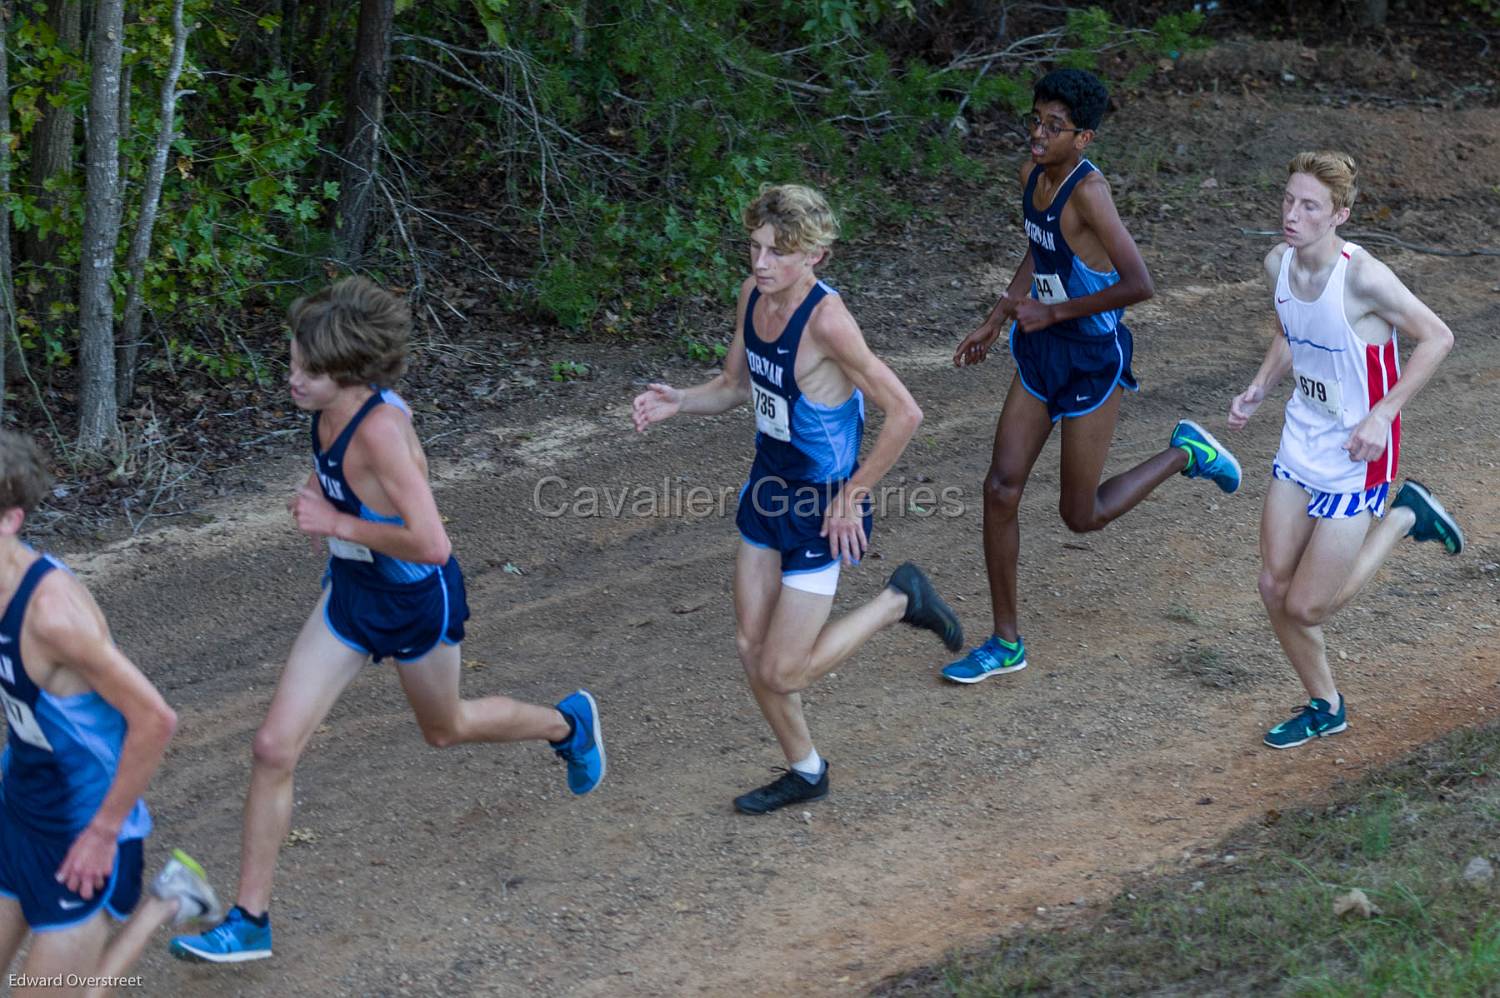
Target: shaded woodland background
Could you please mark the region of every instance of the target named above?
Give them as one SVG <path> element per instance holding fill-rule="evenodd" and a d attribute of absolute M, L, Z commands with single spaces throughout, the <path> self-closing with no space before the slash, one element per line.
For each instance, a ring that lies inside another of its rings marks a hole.
<path fill-rule="evenodd" d="M 409 294 L 426 336 L 480 340 L 517 321 L 570 334 L 667 337 L 694 359 L 712 362 L 724 347 L 689 333 L 682 317 L 731 293 L 738 265 L 737 209 L 761 182 L 802 179 L 830 189 L 853 236 L 910 216 L 899 190 L 911 178 L 979 177 L 976 150 L 1017 139 L 1035 77 L 1057 66 L 1093 67 L 1118 90 L 1153 85 L 1184 53 L 1235 32 L 1368 45 L 1372 59 L 1462 35 L 1475 55 L 1454 74 L 1481 81 L 1494 76 L 1500 0 L 1452 0 L 1446 3 L 1122 3 L 1085 7 L 975 0 L 613 0 L 389 0 L 215 3 L 207 0 L 1 2 L 0 199 L 0 307 L 6 423 L 45 434 L 76 471 L 138 477 L 139 449 L 179 434 L 196 401 L 230 385 L 251 408 L 273 391 L 283 363 L 281 313 L 292 298 L 346 272 L 363 271 Z"/>

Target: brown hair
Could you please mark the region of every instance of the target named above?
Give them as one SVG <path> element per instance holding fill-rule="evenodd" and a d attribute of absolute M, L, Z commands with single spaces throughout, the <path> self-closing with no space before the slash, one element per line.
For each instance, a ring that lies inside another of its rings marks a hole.
<path fill-rule="evenodd" d="M 28 436 L 10 430 L 0 430 L 0 511 L 19 507 L 25 513 L 29 513 L 50 493 L 54 479 L 47 467 L 45 457 L 39 446 Z"/>
<path fill-rule="evenodd" d="M 1310 175 L 1329 188 L 1334 211 L 1344 208 L 1352 208 L 1357 196 L 1357 170 L 1353 158 L 1344 152 L 1324 150 L 1302 152 L 1293 157 L 1288 166 L 1288 176 L 1299 173 Z"/>
<path fill-rule="evenodd" d="M 328 374 L 340 385 L 373 384 L 388 388 L 405 370 L 409 335 L 412 323 L 410 311 L 405 301 L 365 278 L 354 275 L 312 294 L 298 299 L 289 307 L 289 322 L 306 371 L 314 375 Z"/>
<path fill-rule="evenodd" d="M 776 237 L 775 248 L 781 253 L 830 251 L 839 233 L 839 224 L 823 195 L 813 188 L 796 184 L 775 185 L 763 184 L 757 197 L 742 211 L 742 222 L 749 233 L 766 224 L 772 225 Z"/>

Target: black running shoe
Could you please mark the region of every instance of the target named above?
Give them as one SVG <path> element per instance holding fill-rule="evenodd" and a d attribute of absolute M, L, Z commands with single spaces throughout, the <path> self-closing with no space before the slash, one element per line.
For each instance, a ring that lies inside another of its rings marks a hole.
<path fill-rule="evenodd" d="M 773 782 L 736 798 L 733 803 L 740 813 L 756 815 L 768 813 L 791 804 L 821 800 L 827 796 L 829 790 L 828 765 L 825 761 L 822 775 L 816 783 L 810 783 L 800 775 L 789 769 Z"/>
<path fill-rule="evenodd" d="M 939 636 L 950 651 L 958 651 L 964 646 L 962 626 L 955 613 L 940 597 L 923 571 L 913 563 L 907 562 L 898 567 L 886 585 L 908 596 L 908 605 L 902 621 L 916 627 L 931 630 Z"/>

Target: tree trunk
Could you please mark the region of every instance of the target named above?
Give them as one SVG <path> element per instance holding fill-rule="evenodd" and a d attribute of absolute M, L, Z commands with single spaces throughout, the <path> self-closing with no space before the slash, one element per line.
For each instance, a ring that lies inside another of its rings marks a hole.
<path fill-rule="evenodd" d="M 363 251 L 367 233 L 380 145 L 395 0 L 361 0 L 353 67 L 350 74 L 345 107 L 340 195 L 335 220 L 335 229 L 344 260 L 354 264 Z"/>
<path fill-rule="evenodd" d="M 99 0 L 95 12 L 91 50 L 91 82 L 86 134 L 86 174 L 83 229 L 79 273 L 79 363 L 81 376 L 79 446 L 84 452 L 96 452 L 119 437 L 118 410 L 116 405 L 113 294 L 110 286 L 120 225 L 119 170 L 118 151 L 124 0 Z"/>
<path fill-rule="evenodd" d="M 159 126 L 152 158 L 143 181 L 140 211 L 130 246 L 126 265 L 129 281 L 117 357 L 117 402 L 122 407 L 128 405 L 134 394 L 134 378 L 138 352 L 143 301 L 144 272 L 151 244 L 171 144 L 175 136 L 175 110 L 178 98 L 177 84 L 180 77 L 189 30 L 185 25 L 183 15 L 184 0 L 175 0 L 172 13 L 173 45 L 169 66 L 162 85 L 159 113 Z"/>
<path fill-rule="evenodd" d="M 5 374 L 7 345 L 16 338 L 17 320 L 14 303 L 9 215 L 5 213 L 0 219 L 0 416 L 3 416 Z M 10 195 L 10 108 L 6 33 L 11 11 L 8 3 L 0 2 L 0 203 L 8 203 Z"/>
<path fill-rule="evenodd" d="M 76 117 L 72 104 L 65 101 L 54 107 L 49 100 L 42 102 L 44 110 L 30 136 L 30 167 L 29 190 L 40 208 L 47 210 L 55 208 L 64 194 L 46 189 L 46 181 L 69 174 L 74 168 Z M 34 315 L 46 324 L 53 303 L 71 299 L 73 275 L 54 265 L 65 238 L 55 232 L 40 238 L 34 228 L 20 233 L 18 249 L 20 258 L 35 269 L 42 282 L 42 290 L 31 303 Z M 45 22 L 55 34 L 57 47 L 75 57 L 81 52 L 81 0 L 54 0 L 46 5 Z M 77 79 L 73 69 L 65 69 L 51 84 L 50 97 L 61 97 Z M 6 345 L 17 362 L 9 365 L 13 378 L 22 366 L 14 343 Z"/>

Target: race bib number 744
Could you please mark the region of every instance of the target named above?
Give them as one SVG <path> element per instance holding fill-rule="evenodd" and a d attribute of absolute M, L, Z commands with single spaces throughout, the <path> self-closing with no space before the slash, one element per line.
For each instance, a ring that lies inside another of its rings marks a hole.
<path fill-rule="evenodd" d="M 1056 274 L 1034 274 L 1033 283 L 1037 298 L 1042 304 L 1051 305 L 1059 304 L 1069 300 L 1064 283 L 1060 276 Z"/>

